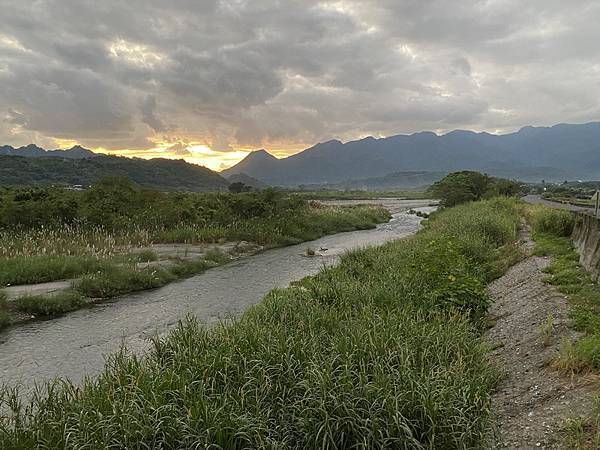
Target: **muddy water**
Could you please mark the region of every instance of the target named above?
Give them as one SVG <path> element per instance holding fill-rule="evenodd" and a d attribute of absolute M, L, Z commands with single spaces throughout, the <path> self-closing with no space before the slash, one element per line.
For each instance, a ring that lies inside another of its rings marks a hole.
<path fill-rule="evenodd" d="M 323 266 L 335 263 L 341 254 L 350 249 L 379 244 L 415 233 L 419 228 L 421 219 L 398 211 L 427 205 L 428 201 L 412 201 L 384 200 L 384 204 L 394 215 L 391 221 L 372 230 L 341 233 L 298 245 L 266 251 L 155 290 L 126 296 L 112 302 L 103 303 L 51 320 L 33 322 L 10 329 L 0 334 L 0 382 L 11 385 L 20 384 L 29 390 L 34 384 L 59 376 L 78 382 L 85 376 L 97 374 L 103 367 L 106 355 L 118 350 L 122 342 L 132 351 L 143 351 L 148 345 L 148 338 L 156 334 L 165 334 L 189 314 L 197 316 L 200 321 L 209 324 L 241 313 L 250 306 L 257 303 L 273 288 L 287 286 L 290 282 L 318 272 Z M 309 257 L 304 256 L 307 246 L 317 250 L 319 256 Z M 425 207 L 425 211 L 434 209 Z"/>

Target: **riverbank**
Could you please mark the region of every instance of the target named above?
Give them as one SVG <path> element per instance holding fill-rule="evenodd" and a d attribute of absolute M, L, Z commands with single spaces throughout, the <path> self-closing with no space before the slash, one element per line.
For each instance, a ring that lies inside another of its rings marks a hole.
<path fill-rule="evenodd" d="M 373 228 L 378 224 L 389 220 L 391 214 L 384 208 L 377 205 L 340 206 L 312 203 L 304 208 L 297 208 L 294 216 L 287 216 L 285 226 L 273 232 L 273 220 L 255 220 L 244 237 L 253 238 L 256 242 L 245 241 L 212 243 L 193 243 L 208 230 L 200 228 L 189 234 L 187 242 L 163 244 L 155 243 L 140 247 L 133 241 L 126 247 L 114 245 L 119 239 L 96 232 L 96 241 L 112 242 L 112 248 L 102 256 L 103 249 L 95 249 L 89 254 L 85 254 L 89 244 L 77 251 L 72 251 L 76 237 L 65 245 L 70 250 L 66 253 L 59 250 L 59 242 L 68 241 L 68 236 L 55 237 L 55 242 L 50 241 L 44 249 L 52 246 L 56 251 L 49 253 L 23 255 L 1 258 L 0 279 L 4 280 L 4 284 L 12 285 L 20 280 L 44 281 L 43 284 L 12 286 L 0 292 L 3 298 L 0 307 L 0 328 L 33 320 L 42 317 L 52 317 L 132 292 L 147 290 L 163 286 L 173 281 L 201 273 L 206 270 L 256 253 L 265 249 L 311 240 L 325 235 L 348 231 Z M 66 275 L 70 275 L 71 280 L 55 282 Z M 5 236 L 5 247 L 11 247 L 9 239 Z M 12 241 L 28 241 L 22 236 Z"/>
<path fill-rule="evenodd" d="M 338 263 L 341 256 L 348 251 L 378 245 L 412 235 L 420 229 L 422 218 L 414 214 L 398 213 L 388 222 L 378 224 L 376 228 L 328 235 L 310 242 L 266 250 L 153 290 L 129 294 L 117 299 L 93 304 L 88 307 L 48 320 L 35 320 L 4 330 L 0 335 L 0 379 L 11 385 L 22 385 L 26 393 L 36 384 L 41 384 L 56 377 L 67 377 L 78 384 L 85 376 L 95 376 L 105 367 L 105 356 L 118 351 L 123 344 L 138 355 L 150 349 L 149 339 L 156 335 L 165 336 L 174 329 L 179 321 L 191 314 L 206 326 L 213 326 L 221 321 L 240 316 L 246 310 L 261 301 L 267 293 L 276 288 L 284 288 L 304 277 L 314 275 L 325 267 Z M 315 249 L 315 256 L 307 256 L 307 248 Z M 429 212 L 435 208 L 423 208 L 423 212 Z"/>
<path fill-rule="evenodd" d="M 519 216 L 517 203 L 509 200 L 492 200 L 437 213 L 416 237 L 371 249 L 356 251 L 344 256 L 339 266 L 331 267 L 286 289 L 274 290 L 262 303 L 231 324 L 205 330 L 193 320 L 181 324 L 172 335 L 155 341 L 151 352 L 144 358 L 116 355 L 101 376 L 76 387 L 62 384 L 34 401 L 35 406 L 3 421 L 0 442 L 7 448 L 35 446 L 41 442 L 50 447 L 96 445 L 186 447 L 209 444 L 256 447 L 376 446 L 477 447 L 491 430 L 490 397 L 497 378 L 481 339 L 482 323 L 489 302 L 485 283 L 499 276 L 515 259 L 515 245 Z"/>

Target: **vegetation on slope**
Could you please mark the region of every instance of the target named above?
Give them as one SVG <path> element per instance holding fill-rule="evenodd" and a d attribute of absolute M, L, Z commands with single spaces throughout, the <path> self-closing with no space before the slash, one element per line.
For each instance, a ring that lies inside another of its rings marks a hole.
<path fill-rule="evenodd" d="M 412 238 L 346 254 L 339 263 L 286 289 L 276 290 L 232 324 L 205 329 L 193 319 L 186 320 L 168 337 L 155 340 L 152 352 L 143 359 L 123 352 L 111 358 L 103 374 L 77 387 L 65 382 L 51 385 L 28 405 L 20 405 L 13 390 L 5 389 L 0 409 L 10 411 L 0 422 L 0 448 L 192 448 L 212 446 L 218 448 L 480 448 L 490 432 L 490 395 L 497 377 L 486 356 L 486 349 L 479 337 L 488 301 L 485 284 L 499 274 L 503 257 L 515 241 L 519 221 L 518 202 L 506 199 L 495 199 L 448 209 L 434 215 L 420 233 Z"/>
<path fill-rule="evenodd" d="M 79 185 L 88 186 L 96 183 L 107 176 L 119 176 L 126 177 L 138 184 L 145 187 L 168 191 L 180 190 L 193 191 L 218 191 L 227 189 L 229 182 L 218 174 L 204 167 L 187 163 L 182 160 L 152 159 L 146 160 L 104 155 L 99 155 L 93 158 L 73 159 L 51 157 L 31 158 L 15 156 L 0 156 L 0 186 L 61 185 Z"/>

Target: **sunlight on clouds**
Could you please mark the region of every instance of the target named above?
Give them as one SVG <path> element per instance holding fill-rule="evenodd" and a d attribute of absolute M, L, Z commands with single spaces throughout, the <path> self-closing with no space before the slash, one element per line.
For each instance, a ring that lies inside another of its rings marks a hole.
<path fill-rule="evenodd" d="M 57 148 L 62 149 L 68 149 L 73 147 L 79 144 L 77 140 L 70 139 L 66 139 L 54 138 L 55 143 L 56 141 Z"/>
<path fill-rule="evenodd" d="M 217 152 L 204 145 L 196 145 L 188 147 L 191 155 L 183 158 L 188 162 L 202 165 L 216 171 L 223 170 L 234 165 L 246 156 L 248 155 L 249 151 L 243 151 Z"/>
<path fill-rule="evenodd" d="M 8 35 L 0 34 L 0 48 L 2 47 L 23 52 L 29 51 L 23 46 L 19 40 Z"/>
<path fill-rule="evenodd" d="M 190 163 L 203 166 L 216 171 L 223 170 L 234 165 L 248 155 L 251 150 L 241 150 L 226 152 L 218 152 L 211 149 L 207 145 L 196 144 L 185 147 L 164 143 L 162 143 L 153 148 L 137 150 L 126 149 L 114 150 L 102 148 L 96 148 L 92 149 L 94 152 L 133 158 L 151 159 L 155 158 L 176 159 L 182 159 Z M 178 147 L 174 151 L 173 147 Z"/>
<path fill-rule="evenodd" d="M 166 63 L 168 61 L 168 57 L 157 52 L 151 51 L 148 46 L 128 42 L 122 39 L 118 39 L 109 46 L 108 50 L 111 57 L 125 62 L 130 64 L 149 68 L 153 68 L 158 65 Z"/>

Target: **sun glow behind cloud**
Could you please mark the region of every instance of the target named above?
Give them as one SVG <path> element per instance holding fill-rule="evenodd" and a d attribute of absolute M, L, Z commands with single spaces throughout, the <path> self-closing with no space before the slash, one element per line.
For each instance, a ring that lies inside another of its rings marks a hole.
<path fill-rule="evenodd" d="M 92 149 L 94 152 L 133 158 L 152 159 L 156 158 L 175 159 L 182 159 L 189 163 L 203 166 L 215 171 L 221 171 L 234 165 L 241 160 L 251 152 L 251 150 L 240 150 L 225 152 L 217 152 L 202 144 L 195 144 L 186 146 L 167 144 L 160 144 L 153 148 L 135 150 L 127 149 L 113 150 L 100 147 Z"/>
<path fill-rule="evenodd" d="M 248 155 L 249 151 L 242 150 L 226 152 L 217 152 L 204 145 L 196 145 L 188 147 L 190 156 L 184 156 L 184 159 L 188 162 L 205 166 L 213 170 L 219 171 L 232 166 Z"/>

